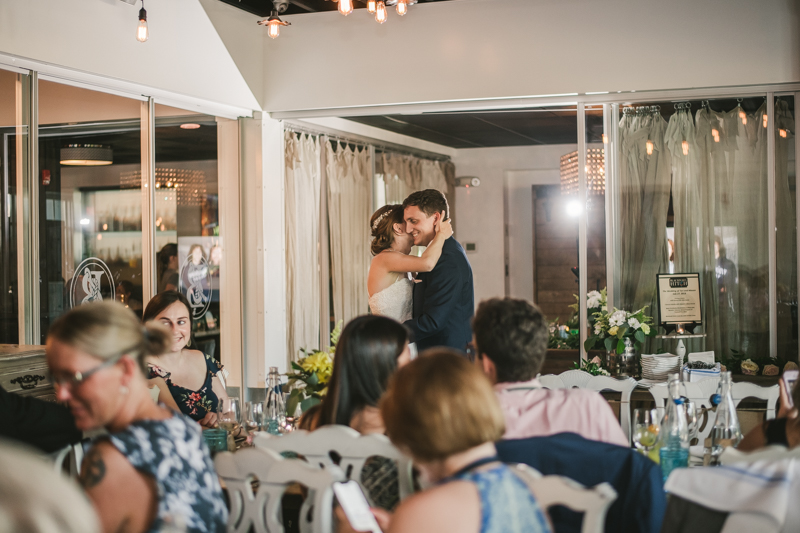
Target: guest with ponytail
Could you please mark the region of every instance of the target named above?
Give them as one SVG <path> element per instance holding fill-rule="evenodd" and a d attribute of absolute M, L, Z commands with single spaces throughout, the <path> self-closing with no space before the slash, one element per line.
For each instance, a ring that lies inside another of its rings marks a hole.
<path fill-rule="evenodd" d="M 116 302 L 96 302 L 77 307 L 57 319 L 50 327 L 46 347 L 47 360 L 55 386 L 57 399 L 69 406 L 79 430 L 88 431 L 104 428 L 108 433 L 94 441 L 82 464 L 80 481 L 94 506 L 104 531 L 159 531 L 168 526 L 175 527 L 175 520 L 179 518 L 188 532 L 220 531 L 225 529 L 227 513 L 219 483 L 199 426 L 190 419 L 151 400 L 146 379 L 146 357 L 167 353 L 173 344 L 170 332 L 160 324 L 152 323 L 142 326 L 133 312 Z"/>

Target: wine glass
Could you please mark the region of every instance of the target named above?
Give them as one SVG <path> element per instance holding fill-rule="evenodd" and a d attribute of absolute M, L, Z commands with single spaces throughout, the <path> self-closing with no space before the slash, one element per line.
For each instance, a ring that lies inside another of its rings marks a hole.
<path fill-rule="evenodd" d="M 634 433 L 633 438 L 635 447 L 644 455 L 648 455 L 656 444 L 660 428 L 656 409 L 650 409 L 636 408 L 633 413 L 634 423 Z"/>
<path fill-rule="evenodd" d="M 249 433 L 260 431 L 263 421 L 263 404 L 260 402 L 247 402 L 245 405 L 244 421 L 245 427 Z"/>
<path fill-rule="evenodd" d="M 690 445 L 697 434 L 699 425 L 696 404 L 692 401 L 685 401 L 683 405 L 686 413 L 687 427 L 689 435 L 689 439 Z"/>
<path fill-rule="evenodd" d="M 239 399 L 229 397 L 219 401 L 218 408 L 218 421 L 219 427 L 225 430 L 229 433 L 233 433 L 239 428 L 241 421 L 241 413 Z"/>

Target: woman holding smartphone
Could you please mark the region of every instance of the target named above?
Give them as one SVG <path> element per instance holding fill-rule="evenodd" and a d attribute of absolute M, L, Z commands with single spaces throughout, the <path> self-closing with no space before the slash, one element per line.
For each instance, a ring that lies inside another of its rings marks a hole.
<path fill-rule="evenodd" d="M 740 451 L 750 452 L 771 445 L 782 445 L 792 449 L 800 444 L 800 421 L 797 406 L 800 406 L 800 389 L 797 385 L 796 374 L 794 383 L 790 391 L 787 379 L 779 379 L 780 393 L 780 405 L 777 418 L 768 420 L 751 430 L 743 439 L 737 448 Z M 784 376 L 789 372 L 797 371 L 785 371 Z"/>

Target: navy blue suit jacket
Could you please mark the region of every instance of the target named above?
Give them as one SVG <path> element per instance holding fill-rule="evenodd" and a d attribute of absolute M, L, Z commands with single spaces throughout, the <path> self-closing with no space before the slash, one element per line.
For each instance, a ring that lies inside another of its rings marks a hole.
<path fill-rule="evenodd" d="M 412 330 L 418 350 L 422 350 L 437 346 L 445 346 L 463 351 L 472 338 L 470 321 L 474 313 L 474 295 L 472 271 L 463 248 L 452 236 L 445 241 L 440 259 L 432 271 L 418 274 L 419 282 L 414 286 L 412 319 L 404 323 Z"/>
<path fill-rule="evenodd" d="M 496 445 L 500 459 L 507 463 L 523 463 L 531 466 L 545 475 L 562 475 L 590 487 L 606 481 L 617 491 L 617 498 L 608 510 L 605 526 L 605 532 L 626 533 L 658 533 L 661 529 L 666 507 L 666 496 L 663 489 L 661 471 L 654 462 L 632 449 L 602 442 L 588 440 L 574 433 L 562 433 L 550 436 L 498 441 Z M 556 533 L 580 533 L 582 515 L 559 506 L 549 511 Z"/>

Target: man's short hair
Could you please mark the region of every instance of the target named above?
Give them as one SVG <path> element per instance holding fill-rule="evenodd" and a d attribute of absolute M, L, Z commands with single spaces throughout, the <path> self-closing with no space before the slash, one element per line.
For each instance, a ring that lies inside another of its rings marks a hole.
<path fill-rule="evenodd" d="M 406 198 L 402 205 L 404 209 L 410 206 L 417 206 L 426 216 L 430 217 L 435 213 L 444 211 L 446 220 L 450 217 L 449 212 L 449 205 L 443 193 L 435 189 L 425 189 L 427 190 L 418 191 L 411 194 Z"/>
<path fill-rule="evenodd" d="M 513 382 L 528 381 L 534 378 L 540 370 L 546 355 L 548 340 L 548 327 L 544 317 L 538 307 L 525 300 L 508 298 L 493 298 L 480 303 L 472 322 L 472 326 L 479 355 L 484 355 L 490 358 L 496 368 L 498 382 Z"/>

